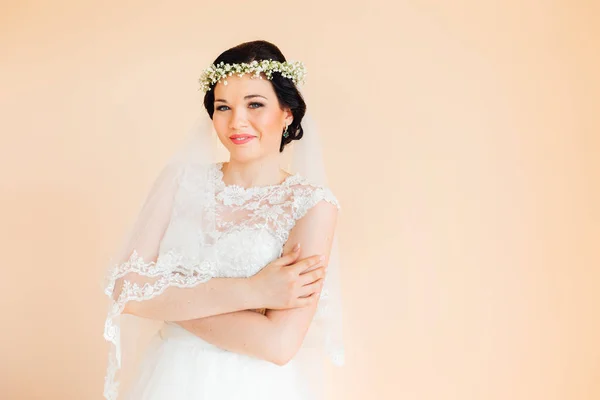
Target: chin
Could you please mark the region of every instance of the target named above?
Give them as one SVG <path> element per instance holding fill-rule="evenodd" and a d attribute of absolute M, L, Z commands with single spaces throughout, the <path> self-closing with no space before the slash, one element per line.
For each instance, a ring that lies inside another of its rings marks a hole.
<path fill-rule="evenodd" d="M 253 151 L 249 150 L 251 149 L 245 150 L 237 148 L 232 150 L 230 150 L 229 153 L 230 159 L 241 163 L 245 163 L 253 161 L 260 158 L 260 156 Z"/>

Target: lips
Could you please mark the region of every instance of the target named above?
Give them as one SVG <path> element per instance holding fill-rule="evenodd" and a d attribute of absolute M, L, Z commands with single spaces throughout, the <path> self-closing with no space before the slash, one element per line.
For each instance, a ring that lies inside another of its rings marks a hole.
<path fill-rule="evenodd" d="M 243 144 L 248 142 L 257 137 L 247 134 L 234 134 L 229 137 L 231 141 L 235 144 Z"/>
<path fill-rule="evenodd" d="M 243 139 L 251 137 L 256 137 L 256 136 L 244 134 L 240 134 L 242 135 L 232 135 L 228 137 L 231 139 Z"/>

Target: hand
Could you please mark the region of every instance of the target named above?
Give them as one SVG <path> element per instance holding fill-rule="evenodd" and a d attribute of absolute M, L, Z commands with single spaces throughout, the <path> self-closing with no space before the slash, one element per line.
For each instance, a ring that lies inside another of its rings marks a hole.
<path fill-rule="evenodd" d="M 296 245 L 293 250 L 267 265 L 259 272 L 250 278 L 251 284 L 264 308 L 275 309 L 287 309 L 307 306 L 318 300 L 318 295 L 322 288 L 325 275 L 325 267 L 321 266 L 313 269 L 312 268 L 323 263 L 324 258 L 318 255 L 299 260 L 300 246 Z"/>

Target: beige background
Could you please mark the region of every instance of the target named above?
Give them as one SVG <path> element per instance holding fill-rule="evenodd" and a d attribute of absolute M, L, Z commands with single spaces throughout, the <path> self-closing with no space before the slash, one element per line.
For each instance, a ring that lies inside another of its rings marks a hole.
<path fill-rule="evenodd" d="M 304 61 L 309 71 L 306 89 L 309 106 L 321 124 L 332 189 L 344 206 L 338 232 L 343 252 L 347 366 L 331 370 L 331 399 L 510 400 L 600 399 L 599 243 L 600 235 L 600 125 L 597 114 L 600 103 L 600 29 L 593 26 L 600 14 L 598 1 L 451 1 L 364 2 L 200 1 L 14 1 L 2 1 L 0 16 L 0 189 L 2 270 L 0 293 L 2 336 L 0 343 L 0 399 L 101 399 L 107 347 L 102 337 L 106 304 L 100 282 L 109 254 L 132 218 L 151 181 L 202 107 L 197 81 L 200 71 L 223 50 L 244 41 L 262 38 L 278 44 L 288 58 Z"/>

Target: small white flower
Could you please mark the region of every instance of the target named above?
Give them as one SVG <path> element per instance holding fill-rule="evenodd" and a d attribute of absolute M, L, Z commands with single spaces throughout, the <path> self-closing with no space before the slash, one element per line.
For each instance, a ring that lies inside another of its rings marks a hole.
<path fill-rule="evenodd" d="M 272 72 L 278 72 L 284 77 L 291 80 L 296 84 L 304 83 L 306 72 L 304 65 L 300 62 L 280 62 L 272 60 L 262 60 L 259 62 L 255 60 L 249 63 L 229 64 L 222 62 L 210 66 L 204 70 L 200 78 L 200 90 L 207 92 L 211 90 L 211 86 L 215 84 L 220 80 L 234 74 L 241 76 L 252 73 L 262 79 L 261 73 L 264 73 L 268 79 L 272 79 Z M 226 79 L 223 84 L 227 85 Z"/>

